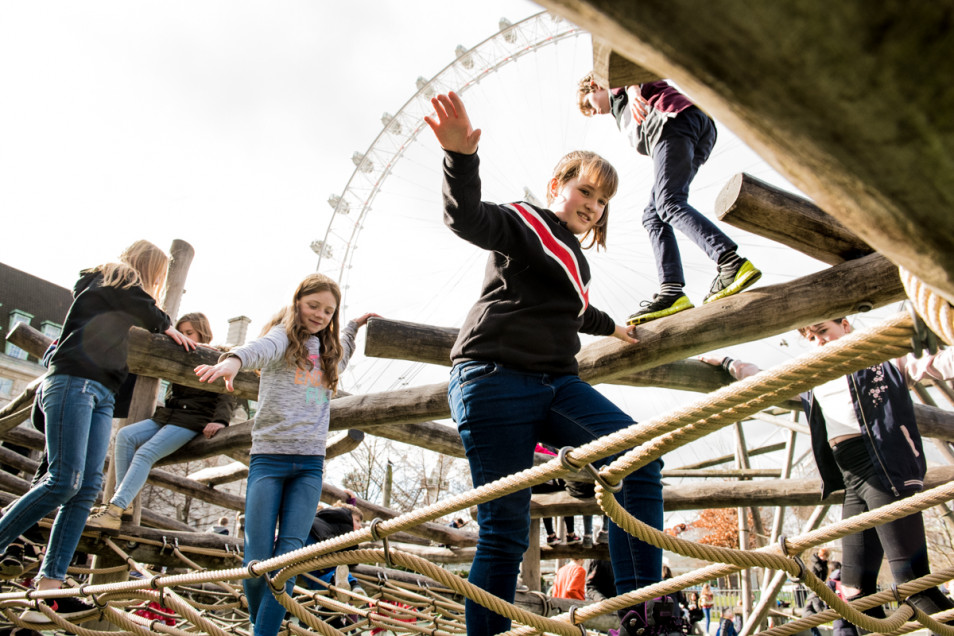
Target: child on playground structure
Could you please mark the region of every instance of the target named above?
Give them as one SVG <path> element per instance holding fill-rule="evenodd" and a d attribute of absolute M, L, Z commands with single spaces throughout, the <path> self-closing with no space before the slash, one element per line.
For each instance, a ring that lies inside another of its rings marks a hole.
<path fill-rule="evenodd" d="M 171 383 L 163 406 L 157 408 L 152 418 L 125 426 L 118 431 L 114 447 L 116 490 L 109 503 L 90 516 L 86 526 L 115 529 L 120 527 L 122 514 L 132 503 L 145 484 L 152 466 L 159 460 L 176 451 L 200 433 L 210 439 L 221 429 L 228 426 L 235 404 L 234 396 Z M 175 326 L 180 332 L 201 344 L 208 344 L 212 338 L 212 330 L 208 319 L 203 313 L 196 312 L 182 315 Z"/>
<path fill-rule="evenodd" d="M 36 586 L 39 591 L 62 587 L 68 567 L 102 483 L 103 467 L 108 450 L 115 396 L 128 374 L 126 362 L 130 327 L 139 326 L 155 333 L 164 333 L 187 350 L 195 349 L 195 343 L 172 326 L 170 318 L 155 303 L 165 286 L 168 258 L 158 247 L 142 239 L 124 250 L 118 263 L 108 263 L 82 271 L 73 291 L 74 298 L 40 389 L 40 406 L 45 417 L 46 453 L 49 463 L 45 476 L 6 510 L 0 522 L 0 549 L 6 548 L 14 539 L 58 507 Z M 73 596 L 49 601 L 50 608 L 65 617 L 74 617 L 95 609 Z M 32 622 L 49 622 L 47 616 L 36 610 L 29 610 L 22 618 Z"/>
<path fill-rule="evenodd" d="M 575 151 L 561 158 L 547 187 L 548 210 L 524 202 L 505 205 L 482 202 L 476 150 L 481 131 L 473 129 L 461 99 L 453 92 L 431 99 L 437 115 L 425 118 L 444 150 L 444 222 L 456 235 L 490 252 L 480 298 L 468 313 L 453 349 L 448 398 L 470 465 L 473 484 L 477 487 L 531 467 L 538 440 L 556 446 L 581 445 L 634 424 L 633 420 L 579 377 L 575 356 L 580 348 L 578 332 L 613 336 L 627 343 L 637 343 L 626 327 L 614 324 L 612 318 L 589 303 L 590 272 L 579 238 L 605 247 L 610 199 L 615 194 L 618 178 L 614 167 L 593 152 Z M 511 603 L 514 599 L 519 565 L 530 540 L 530 488 L 478 505 L 479 540 L 469 580 L 481 588 Z M 608 544 L 620 594 L 661 580 L 661 550 L 629 535 L 613 524 Z M 655 528 L 662 528 L 661 460 L 656 460 L 625 478 L 618 499 L 629 513 Z M 468 599 L 465 612 L 468 634 L 497 634 L 510 629 L 510 620 Z M 621 610 L 625 617 L 638 612 Z"/>
<path fill-rule="evenodd" d="M 800 396 L 810 429 L 813 451 L 823 484 L 822 498 L 844 487 L 843 519 L 896 502 L 922 490 L 926 466 L 922 444 L 908 387 L 923 378 L 954 379 L 954 349 L 947 349 L 936 354 L 917 358 L 912 355 L 875 365 L 823 384 Z M 848 601 L 875 593 L 882 559 L 886 555 L 895 583 L 901 584 L 929 574 L 930 570 L 922 513 L 918 513 L 842 538 L 841 586 Z M 848 319 L 841 317 L 798 329 L 803 337 L 817 346 L 824 346 L 850 333 L 852 329 Z M 935 586 L 909 597 L 912 604 L 930 614 L 954 607 L 954 603 Z M 759 372 L 759 368 L 751 363 L 703 355 L 701 361 L 720 366 L 738 380 Z M 883 607 L 877 606 L 864 613 L 884 618 Z"/>
<path fill-rule="evenodd" d="M 339 338 L 339 314 L 341 295 L 338 285 L 323 274 L 310 274 L 297 286 L 290 305 L 279 311 L 264 328 L 262 336 L 223 355 L 215 366 L 200 365 L 194 370 L 202 382 L 212 382 L 221 377 L 230 392 L 239 369 L 261 369 L 258 412 L 253 425 L 246 499 L 244 543 L 244 564 L 267 559 L 304 547 L 320 499 L 326 443 L 329 427 L 330 399 L 336 390 L 340 372 L 344 370 L 354 350 L 357 330 L 376 314 L 366 314 L 349 323 Z M 264 578 L 260 576 L 243 581 L 255 636 L 276 636 L 286 610 L 272 595 Z M 291 594 L 295 579 L 289 579 L 285 589 Z"/>
<path fill-rule="evenodd" d="M 714 224 L 688 203 L 689 188 L 698 170 L 707 160 L 716 141 L 716 128 L 713 120 L 680 92 L 664 80 L 610 90 L 597 84 L 591 71 L 580 81 L 577 92 L 579 108 L 586 117 L 612 113 L 620 130 L 640 154 L 651 156 L 653 161 L 654 181 L 649 202 L 644 210 L 642 222 L 648 233 L 656 262 L 660 291 L 649 300 L 641 302 L 641 309 L 629 317 L 628 324 L 636 325 L 692 308 L 693 304 L 684 293 L 685 281 L 682 263 L 674 227 L 690 239 L 717 264 L 718 272 L 703 302 L 708 303 L 739 292 L 756 282 L 762 273 L 737 253 L 738 246 Z"/>

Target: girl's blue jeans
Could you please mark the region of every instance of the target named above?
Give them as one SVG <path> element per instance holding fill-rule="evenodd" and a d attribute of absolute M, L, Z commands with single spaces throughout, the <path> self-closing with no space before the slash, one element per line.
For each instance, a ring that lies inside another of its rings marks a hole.
<path fill-rule="evenodd" d="M 152 420 L 148 419 L 121 428 L 117 434 L 115 444 L 114 457 L 116 464 L 116 491 L 110 502 L 125 509 L 135 498 L 145 484 L 152 466 L 160 459 L 170 454 L 184 445 L 199 433 L 193 430 L 173 425 L 161 425 Z"/>
<path fill-rule="evenodd" d="M 0 548 L 5 549 L 11 542 L 50 512 L 59 507 L 49 538 L 49 544 L 39 574 L 45 578 L 63 580 L 84 528 L 91 508 L 102 486 L 103 467 L 108 449 L 115 395 L 105 385 L 89 379 L 66 375 L 52 375 L 44 380 L 41 390 L 41 406 L 46 418 L 46 449 L 49 465 L 48 471 L 33 488 L 13 503 L 0 520 Z"/>
<path fill-rule="evenodd" d="M 244 548 L 244 564 L 284 554 L 304 547 L 320 500 L 324 457 L 315 455 L 252 454 L 250 461 L 246 497 Z M 263 576 L 243 581 L 255 636 L 275 636 L 278 632 L 286 610 L 274 597 Z M 286 591 L 291 594 L 294 583 L 294 577 L 286 583 Z"/>
<path fill-rule="evenodd" d="M 553 375 L 521 372 L 492 363 L 470 362 L 456 365 L 451 372 L 448 393 L 451 410 L 465 448 L 475 488 L 533 466 L 534 448 L 538 441 L 557 446 L 579 446 L 634 424 L 631 418 L 576 375 Z M 479 540 L 469 579 L 473 584 L 511 603 L 514 598 L 519 566 L 530 541 L 530 488 L 478 505 Z M 620 594 L 661 580 L 662 550 L 638 540 L 611 523 L 609 545 L 618 593 Z M 622 491 L 615 496 L 627 511 L 654 528 L 662 529 L 663 517 L 661 460 L 656 460 L 625 478 Z M 511 621 L 468 599 L 465 612 L 468 634 L 495 634 L 509 630 Z"/>

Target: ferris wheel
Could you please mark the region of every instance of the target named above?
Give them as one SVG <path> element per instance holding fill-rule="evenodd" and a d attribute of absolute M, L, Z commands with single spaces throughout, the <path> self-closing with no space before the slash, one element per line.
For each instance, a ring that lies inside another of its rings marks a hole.
<path fill-rule="evenodd" d="M 376 197 L 395 166 L 425 127 L 424 117 L 432 112 L 430 101 L 435 94 L 451 91 L 463 93 L 489 75 L 539 49 L 585 33 L 580 28 L 546 12 L 540 12 L 514 24 L 504 19 L 499 20 L 500 31 L 470 49 L 459 45 L 456 50 L 456 58 L 430 79 L 418 77 L 417 90 L 395 114 L 383 113 L 382 120 L 383 128 L 364 153 L 355 152 L 352 157 L 355 168 L 343 191 L 330 197 L 328 202 L 334 210 L 323 238 L 313 242 L 311 246 L 318 256 L 317 270 L 337 279 L 345 295 L 349 286 L 349 276 L 358 238 Z"/>
<path fill-rule="evenodd" d="M 653 183 L 651 161 L 636 155 L 617 130 L 612 117 L 583 118 L 575 102 L 576 81 L 592 68 L 592 44 L 588 33 L 544 11 L 514 24 L 501 23 L 500 30 L 473 48 L 458 47 L 453 60 L 431 79 L 419 78 L 417 89 L 397 112 L 382 116 L 382 129 L 365 152 L 353 155 L 355 169 L 344 189 L 328 201 L 335 210 L 323 238 L 312 245 L 319 256 L 318 270 L 340 281 L 346 318 L 372 311 L 393 319 L 445 327 L 458 327 L 478 294 L 487 254 L 449 233 L 442 220 L 441 169 L 443 154 L 422 118 L 431 113 L 431 96 L 453 90 L 461 94 L 474 125 L 483 129 L 480 147 L 482 198 L 491 201 L 540 200 L 557 159 L 573 149 L 593 149 L 611 161 L 620 174 L 620 189 L 612 201 L 608 251 L 588 253 L 592 273 L 591 302 L 621 321 L 657 288 L 655 265 L 640 218 Z M 718 144 L 692 185 L 691 199 L 698 209 L 711 212 L 717 194 L 733 174 L 743 171 L 783 186 L 783 180 L 727 130 L 720 127 Z M 366 358 L 357 352 L 343 378 L 347 391 L 364 393 L 446 381 L 448 369 L 409 361 Z M 786 281 L 822 267 L 804 258 L 797 266 L 785 262 L 792 250 L 729 227 L 726 231 L 740 244 L 740 252 L 760 266 L 767 284 Z M 639 420 L 671 409 L 674 399 L 664 390 L 600 387 L 618 393 L 610 398 Z M 690 295 L 701 301 L 715 270 L 702 252 L 686 245 L 682 253 Z M 771 364 L 771 354 L 792 357 L 778 337 L 752 358 Z"/>

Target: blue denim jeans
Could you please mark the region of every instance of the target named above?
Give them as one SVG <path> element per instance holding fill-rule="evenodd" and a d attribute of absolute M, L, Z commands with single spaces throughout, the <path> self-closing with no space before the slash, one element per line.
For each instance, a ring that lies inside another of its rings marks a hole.
<path fill-rule="evenodd" d="M 190 429 L 173 425 L 161 425 L 152 420 L 148 419 L 121 428 L 117 434 L 115 443 L 114 458 L 116 465 L 116 491 L 110 502 L 123 508 L 129 506 L 146 483 L 151 468 L 157 461 L 178 449 L 195 437 L 199 433 Z"/>
<path fill-rule="evenodd" d="M 246 497 L 246 520 L 244 540 L 244 564 L 284 554 L 304 547 L 320 500 L 324 457 L 315 455 L 252 454 L 250 461 Z M 244 587 L 255 636 L 275 636 L 278 632 L 286 610 L 274 597 L 263 577 L 244 580 Z M 294 583 L 294 577 L 286 583 L 286 592 L 291 593 Z"/>
<path fill-rule="evenodd" d="M 536 442 L 543 442 L 555 446 L 579 446 L 634 424 L 632 419 L 575 374 L 556 376 L 510 370 L 495 363 L 471 362 L 456 365 L 451 372 L 448 393 L 452 414 L 461 435 L 475 487 L 532 467 Z M 530 488 L 478 505 L 479 540 L 469 579 L 473 584 L 511 603 L 514 598 L 519 566 L 530 541 Z M 618 593 L 623 593 L 661 580 L 662 550 L 637 540 L 612 523 L 609 532 L 609 546 Z M 622 491 L 616 495 L 623 507 L 638 519 L 659 530 L 663 522 L 661 460 L 656 460 L 624 479 Z M 509 630 L 511 621 L 467 599 L 465 612 L 468 634 L 495 634 Z"/>
<path fill-rule="evenodd" d="M 63 580 L 84 528 L 91 508 L 102 484 L 103 467 L 108 449 L 115 395 L 103 384 L 89 379 L 66 375 L 52 375 L 44 380 L 41 390 L 41 406 L 46 418 L 46 449 L 49 465 L 48 471 L 33 488 L 13 503 L 0 520 L 0 549 L 5 549 L 11 542 L 50 512 L 59 507 L 49 538 L 48 548 L 39 574 L 45 578 Z"/>
<path fill-rule="evenodd" d="M 673 228 L 677 228 L 704 251 L 715 262 L 724 254 L 737 250 L 737 245 L 708 219 L 688 203 L 689 187 L 699 168 L 707 160 L 716 141 L 716 128 L 711 119 L 697 107 L 691 107 L 667 122 L 664 127 L 660 139 L 653 150 L 654 182 L 649 202 L 644 211 L 643 226 L 648 232 L 656 263 L 659 282 L 684 285 L 685 281 L 679 248 Z"/>

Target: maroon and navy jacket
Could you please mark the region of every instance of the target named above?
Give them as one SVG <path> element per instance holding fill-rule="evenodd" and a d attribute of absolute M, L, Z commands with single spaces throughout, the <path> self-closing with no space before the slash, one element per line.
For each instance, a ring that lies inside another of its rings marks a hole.
<path fill-rule="evenodd" d="M 480 201 L 479 157 L 447 151 L 445 155 L 443 192 L 445 224 L 457 235 L 480 248 L 490 251 L 480 297 L 467 315 L 451 354 L 453 364 L 471 361 L 493 362 L 522 371 L 556 374 L 577 374 L 578 365 L 575 357 L 580 348 L 579 332 L 596 335 L 611 335 L 616 327 L 611 317 L 589 304 L 590 271 L 577 237 L 551 211 L 523 202 L 501 205 Z"/>
<path fill-rule="evenodd" d="M 641 124 L 636 124 L 629 107 L 629 98 L 623 87 L 610 90 L 610 109 L 619 129 L 624 133 L 639 153 L 651 156 L 666 124 L 672 118 L 694 106 L 688 98 L 665 80 L 639 84 L 639 95 L 647 102 L 649 109 L 646 117 Z"/>

